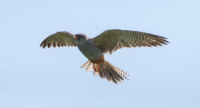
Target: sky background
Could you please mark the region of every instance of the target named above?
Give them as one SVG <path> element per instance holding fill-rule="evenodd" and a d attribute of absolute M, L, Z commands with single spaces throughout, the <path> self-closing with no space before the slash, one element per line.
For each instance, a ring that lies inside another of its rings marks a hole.
<path fill-rule="evenodd" d="M 0 108 L 109 108 L 200 108 L 200 38 L 199 34 L 200 28 L 200 0 L 0 0 L 0 29 L 1 33 L 0 38 L 1 51 L 0 56 Z M 141 31 L 167 37 L 170 43 L 161 47 L 150 47 L 126 48 L 116 51 L 111 55 L 107 54 L 105 57 L 109 62 L 125 71 L 130 75 L 128 79 L 117 85 L 104 79 L 93 76 L 92 72 L 87 72 L 79 67 L 87 61 L 87 60 L 76 47 L 47 48 L 43 49 L 38 45 L 47 37 L 52 34 L 59 31 L 67 31 L 73 34 L 79 33 L 83 33 L 92 38 L 98 35 L 108 29 L 117 29 Z"/>

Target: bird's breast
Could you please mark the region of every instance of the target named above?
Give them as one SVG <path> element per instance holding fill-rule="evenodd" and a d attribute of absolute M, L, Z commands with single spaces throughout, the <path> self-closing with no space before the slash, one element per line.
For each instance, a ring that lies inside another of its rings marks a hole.
<path fill-rule="evenodd" d="M 83 55 L 89 59 L 89 60 L 93 62 L 98 62 L 96 63 L 101 62 L 105 61 L 104 60 L 104 56 L 101 50 L 93 44 L 91 42 L 87 41 L 88 42 L 85 42 L 81 44 L 78 45 L 79 50 L 83 53 Z"/>

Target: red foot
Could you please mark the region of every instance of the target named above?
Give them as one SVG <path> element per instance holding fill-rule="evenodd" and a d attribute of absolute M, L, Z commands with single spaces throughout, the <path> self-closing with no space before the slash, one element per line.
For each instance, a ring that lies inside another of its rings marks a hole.
<path fill-rule="evenodd" d="M 93 68 L 95 72 L 100 72 L 100 69 L 99 64 L 93 64 Z"/>

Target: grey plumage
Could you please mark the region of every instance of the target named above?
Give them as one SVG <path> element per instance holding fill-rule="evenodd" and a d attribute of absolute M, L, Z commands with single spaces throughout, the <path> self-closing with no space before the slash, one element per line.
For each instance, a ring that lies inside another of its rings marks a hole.
<path fill-rule="evenodd" d="M 83 55 L 89 59 L 86 63 L 81 66 L 81 68 L 86 68 L 87 71 L 90 71 L 94 69 L 95 73 L 97 70 L 93 67 L 96 65 L 100 67 L 99 73 L 100 77 L 104 79 L 105 77 L 108 81 L 112 81 L 116 84 L 122 80 L 127 79 L 128 74 L 122 70 L 116 67 L 110 63 L 105 60 L 104 55 L 105 53 L 109 53 L 111 54 L 115 51 L 124 47 L 130 48 L 131 47 L 149 47 L 156 46 L 154 47 L 165 45 L 170 42 L 166 40 L 167 38 L 160 36 L 148 33 L 140 32 L 136 31 L 122 30 L 118 30 L 114 29 L 116 30 L 107 30 L 102 33 L 96 37 L 94 38 L 89 38 L 85 35 L 83 34 L 79 34 L 73 35 L 68 32 L 58 32 L 49 36 L 41 43 L 40 47 L 46 48 L 44 47 L 48 46 L 49 49 L 52 46 L 56 47 L 56 46 L 60 47 L 69 46 L 78 46 L 79 50 L 83 53 Z"/>

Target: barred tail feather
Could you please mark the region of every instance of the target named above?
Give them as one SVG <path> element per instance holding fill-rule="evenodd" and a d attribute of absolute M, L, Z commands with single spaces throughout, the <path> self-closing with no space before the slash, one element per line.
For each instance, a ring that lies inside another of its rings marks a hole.
<path fill-rule="evenodd" d="M 100 63 L 99 66 L 100 64 L 100 72 L 99 74 L 102 79 L 106 78 L 108 81 L 112 81 L 116 84 L 118 84 L 118 82 L 122 82 L 120 81 L 126 79 L 128 80 L 126 76 L 129 76 L 126 72 L 116 67 L 110 63 L 108 61 L 104 60 L 104 63 Z M 81 66 L 81 68 L 86 68 L 86 71 L 93 70 L 92 66 L 93 64 L 92 62 L 88 60 L 86 63 Z"/>

